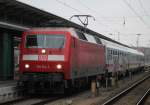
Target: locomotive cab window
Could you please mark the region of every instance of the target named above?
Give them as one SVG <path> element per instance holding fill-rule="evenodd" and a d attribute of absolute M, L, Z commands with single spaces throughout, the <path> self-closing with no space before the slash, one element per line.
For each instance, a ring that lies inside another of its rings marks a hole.
<path fill-rule="evenodd" d="M 65 36 L 63 35 L 28 35 L 26 38 L 26 48 L 64 48 L 65 40 Z"/>
<path fill-rule="evenodd" d="M 98 44 L 102 44 L 100 38 L 99 38 L 95 36 L 96 37 L 94 37 L 97 43 Z"/>
<path fill-rule="evenodd" d="M 85 34 L 85 36 L 88 41 L 88 42 L 95 43 L 96 45 L 96 41 L 94 37 L 94 36 L 87 34 Z"/>
<path fill-rule="evenodd" d="M 84 34 L 84 33 L 77 31 L 77 34 L 80 39 L 88 41 L 87 40 L 87 39 Z"/>

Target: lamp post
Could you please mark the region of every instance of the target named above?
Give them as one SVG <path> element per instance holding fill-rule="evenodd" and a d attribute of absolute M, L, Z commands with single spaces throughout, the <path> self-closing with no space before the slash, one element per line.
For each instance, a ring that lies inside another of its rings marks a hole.
<path fill-rule="evenodd" d="M 120 32 L 118 32 L 118 43 L 120 40 Z"/>
<path fill-rule="evenodd" d="M 137 39 L 136 44 L 137 42 L 137 49 L 139 45 L 139 38 L 141 34 L 135 34 L 137 35 Z"/>

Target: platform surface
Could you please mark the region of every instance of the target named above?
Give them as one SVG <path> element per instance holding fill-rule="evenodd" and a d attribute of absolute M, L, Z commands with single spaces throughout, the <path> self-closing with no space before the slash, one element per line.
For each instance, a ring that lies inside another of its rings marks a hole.
<path fill-rule="evenodd" d="M 18 83 L 16 82 L 18 81 L 12 80 L 8 81 L 0 81 L 0 88 L 10 86 L 14 86 Z"/>

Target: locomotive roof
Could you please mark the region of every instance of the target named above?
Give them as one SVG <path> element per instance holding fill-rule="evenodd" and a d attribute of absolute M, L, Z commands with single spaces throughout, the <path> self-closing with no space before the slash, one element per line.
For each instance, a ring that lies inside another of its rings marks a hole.
<path fill-rule="evenodd" d="M 71 32 L 71 29 L 75 29 L 79 30 L 83 32 L 85 32 L 86 29 L 86 32 L 87 33 L 88 33 L 94 36 L 96 36 L 103 39 L 110 41 L 114 43 L 120 44 L 120 45 L 131 48 L 132 47 L 130 47 L 126 45 L 116 41 L 101 34 L 91 30 L 87 28 L 85 29 L 86 28 L 82 27 L 69 27 L 59 26 L 61 27 L 57 26 L 59 27 L 43 27 L 37 28 L 39 27 L 35 28 L 33 28 L 31 29 L 35 31 L 39 31 L 46 30 L 44 31 L 53 29 L 54 31 L 54 29 L 57 30 L 59 29 L 61 31 L 62 30 L 66 30 L 66 31 L 70 30 Z"/>
<path fill-rule="evenodd" d="M 99 36 L 102 35 L 94 32 L 90 32 L 90 34 L 94 36 L 98 36 L 101 40 L 103 45 L 107 46 L 106 47 L 114 49 L 119 50 L 126 52 L 128 52 L 136 54 L 143 55 L 143 53 L 126 45 L 123 44 L 115 41 L 111 39 L 112 40 L 107 40 L 111 38 L 106 38 L 108 37 L 104 38 Z M 44 27 L 40 28 L 33 28 L 27 31 L 68 31 L 74 34 L 74 36 L 76 36 L 75 33 L 75 28 L 71 27 Z"/>
<path fill-rule="evenodd" d="M 73 33 L 74 37 L 75 35 L 76 37 L 75 32 L 74 28 L 70 27 L 71 28 L 63 27 L 59 28 L 61 27 L 42 27 L 40 28 L 32 28 L 29 30 L 28 31 L 28 32 L 33 31 L 68 31 L 72 33 Z"/>
<path fill-rule="evenodd" d="M 70 31 L 70 32 L 74 30 L 74 28 L 70 27 L 71 28 L 65 27 L 40 27 L 42 28 L 36 27 L 38 28 L 32 28 L 29 30 L 27 31 Z"/>

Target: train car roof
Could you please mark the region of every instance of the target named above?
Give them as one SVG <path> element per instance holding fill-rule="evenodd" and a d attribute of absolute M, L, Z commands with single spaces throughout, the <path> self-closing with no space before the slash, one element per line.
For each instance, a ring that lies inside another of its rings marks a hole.
<path fill-rule="evenodd" d="M 145 55 L 141 52 L 135 49 L 128 47 L 120 45 L 121 44 L 114 43 L 110 41 L 103 39 L 101 39 L 103 45 L 104 45 L 108 48 L 109 48 L 122 51 L 129 53 L 140 55 L 144 56 Z"/>

